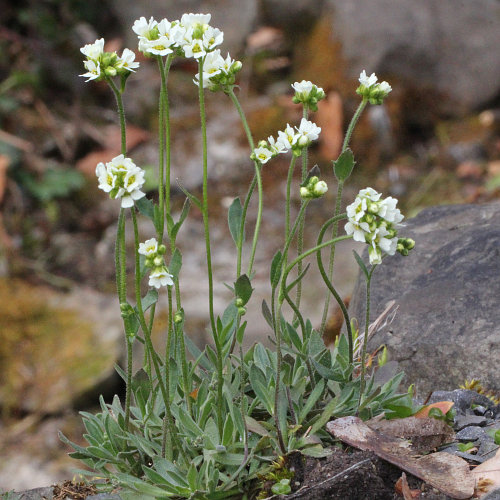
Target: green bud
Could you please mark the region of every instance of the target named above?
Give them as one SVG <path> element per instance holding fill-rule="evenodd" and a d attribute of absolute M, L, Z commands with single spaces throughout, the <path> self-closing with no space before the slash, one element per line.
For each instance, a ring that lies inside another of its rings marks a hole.
<path fill-rule="evenodd" d="M 176 312 L 174 316 L 174 323 L 176 324 L 180 324 L 183 320 L 183 314 L 180 312 Z"/>
<path fill-rule="evenodd" d="M 300 196 L 305 199 L 308 199 L 312 197 L 311 193 L 307 187 L 304 186 L 300 188 Z"/>
<path fill-rule="evenodd" d="M 160 244 L 158 247 L 157 253 L 160 255 L 164 255 L 166 252 L 166 246 L 164 244 Z"/>
<path fill-rule="evenodd" d="M 156 256 L 153 261 L 154 266 L 157 267 L 161 267 L 164 262 L 163 257 L 160 256 Z"/>
<path fill-rule="evenodd" d="M 368 214 L 366 215 L 365 215 L 364 219 L 368 224 L 372 224 L 374 222 L 374 218 L 373 215 L 369 214 Z"/>
<path fill-rule="evenodd" d="M 231 65 L 231 69 L 230 67 L 232 73 L 236 73 L 240 71 L 242 68 L 242 62 L 238 60 L 239 61 L 233 61 L 235 62 Z"/>
<path fill-rule="evenodd" d="M 244 306 L 244 300 L 242 298 L 238 297 L 235 302 L 235 305 L 239 308 L 243 306 Z"/>
<path fill-rule="evenodd" d="M 314 187 L 314 186 L 319 180 L 320 179 L 316 176 L 312 176 L 309 180 L 308 183 L 308 187 L 310 188 Z"/>
<path fill-rule="evenodd" d="M 145 259 L 145 263 L 146 267 L 150 267 L 150 268 L 154 266 L 154 259 L 150 257 L 148 257 Z"/>
<path fill-rule="evenodd" d="M 258 143 L 258 147 L 262 147 L 267 148 L 268 146 L 268 144 L 266 140 L 260 140 Z"/>
<path fill-rule="evenodd" d="M 116 68 L 109 66 L 104 69 L 104 73 L 108 76 L 112 77 L 116 76 L 117 72 Z"/>
<path fill-rule="evenodd" d="M 246 314 L 246 308 L 244 307 L 238 307 L 238 313 L 241 317 L 242 316 Z"/>
<path fill-rule="evenodd" d="M 376 203 L 369 203 L 368 207 L 367 208 L 368 212 L 369 212 L 372 214 L 377 214 L 379 210 L 379 205 Z"/>
<path fill-rule="evenodd" d="M 408 250 L 412 250 L 415 246 L 415 241 L 413 239 L 409 238 L 405 238 L 405 245 Z"/>

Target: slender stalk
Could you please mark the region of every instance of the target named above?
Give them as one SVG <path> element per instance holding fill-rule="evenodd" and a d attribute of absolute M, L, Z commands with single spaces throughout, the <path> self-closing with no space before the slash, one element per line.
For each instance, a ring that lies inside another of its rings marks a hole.
<path fill-rule="evenodd" d="M 161 82 L 159 102 L 158 123 L 159 162 L 158 167 L 158 186 L 160 219 L 160 225 L 157 229 L 157 233 L 158 239 L 161 243 L 163 239 L 163 235 L 165 212 L 165 197 L 164 193 L 165 185 L 165 152 L 166 146 L 165 142 L 166 112 L 166 101 L 165 97 L 167 90 L 164 62 L 162 56 L 157 56 L 157 59 L 159 70 L 161 77 Z"/>
<path fill-rule="evenodd" d="M 352 118 L 343 141 L 341 153 L 342 153 L 348 148 L 351 137 L 355 127 L 360 117 L 368 102 L 366 98 L 363 98 Z M 330 293 L 327 292 L 325 299 L 321 324 L 320 329 L 320 333 L 323 334 L 325 329 L 328 318 L 328 312 L 330 300 Z M 341 207 L 343 187 L 343 181 L 338 180 L 338 186 L 336 204 L 334 215 L 335 217 L 340 213 Z M 328 275 L 330 281 L 332 281 L 335 256 L 335 247 L 332 247 L 329 258 Z M 334 224 L 332 228 L 332 238 L 336 237 L 338 233 L 338 224 Z"/>
<path fill-rule="evenodd" d="M 294 154 L 291 159 L 288 171 L 286 189 L 285 215 L 285 241 L 287 241 L 289 237 L 290 232 L 290 228 L 291 196 L 291 188 L 295 166 L 296 160 L 297 158 Z"/>
<path fill-rule="evenodd" d="M 304 244 L 304 239 L 305 217 L 304 217 L 300 225 L 298 233 L 297 242 L 297 255 L 299 255 L 303 252 Z M 304 147 L 302 151 L 302 163 L 301 182 L 304 182 L 307 176 L 308 154 L 308 148 Z M 295 304 L 300 311 L 300 306 L 302 291 L 302 281 L 301 279 L 297 285 L 296 298 Z M 308 105 L 304 103 L 303 108 L 303 118 L 308 119 Z M 302 261 L 300 261 L 297 266 L 297 273 L 299 276 L 302 272 Z M 302 204 L 305 202 L 302 200 Z"/>
<path fill-rule="evenodd" d="M 203 154 L 202 161 L 203 165 L 202 212 L 204 227 L 206 255 L 207 255 L 207 265 L 209 292 L 208 294 L 210 322 L 217 353 L 217 400 L 216 404 L 217 420 L 219 435 L 222 436 L 223 432 L 223 413 L 222 409 L 223 401 L 223 356 L 222 349 L 216 328 L 214 309 L 213 286 L 213 277 L 209 226 L 208 207 L 208 169 L 207 146 L 207 136 L 206 117 L 203 82 L 203 68 L 204 58 L 199 59 L 199 100 L 202 136 L 202 146 Z"/>
<path fill-rule="evenodd" d="M 170 53 L 167 58 L 162 74 L 162 87 L 164 87 L 164 91 L 163 95 L 164 101 L 163 105 L 164 113 L 164 127 L 165 155 L 166 164 L 165 181 L 165 209 L 166 213 L 170 213 L 171 195 L 171 147 L 170 124 L 170 110 L 168 94 L 168 87 L 167 85 L 169 72 L 173 59 L 174 55 Z M 176 291 L 178 288 L 176 285 Z"/>
<path fill-rule="evenodd" d="M 370 321 L 370 303 L 371 283 L 371 279 L 374 271 L 377 266 L 373 264 L 366 278 L 366 306 L 365 327 L 361 359 L 360 391 L 359 401 L 358 406 L 358 412 L 361 404 L 364 391 L 365 387 L 366 363 L 365 364 L 368 338 L 368 333 Z"/>
<path fill-rule="evenodd" d="M 250 277 L 252 274 L 253 267 L 259 235 L 263 209 L 263 188 L 262 183 L 261 170 L 262 166 L 257 162 L 255 162 L 255 176 L 257 181 L 258 199 L 258 205 L 257 216 L 255 225 L 251 251 L 247 271 L 247 275 Z"/>
<path fill-rule="evenodd" d="M 164 382 L 169 399 L 170 397 L 170 365 L 171 351 L 173 328 L 173 315 L 172 294 L 171 287 L 168 287 L 167 293 L 168 307 L 168 330 L 165 351 L 165 369 Z M 172 447 L 167 445 L 167 432 L 169 425 L 168 411 L 165 412 L 164 420 L 162 442 L 162 456 L 167 458 L 167 450 Z"/>

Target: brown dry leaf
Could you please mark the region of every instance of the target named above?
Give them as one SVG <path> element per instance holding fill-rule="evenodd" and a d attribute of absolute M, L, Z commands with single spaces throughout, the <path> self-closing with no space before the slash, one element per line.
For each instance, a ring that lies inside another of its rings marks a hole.
<path fill-rule="evenodd" d="M 407 478 L 405 473 L 403 471 L 401 478 L 399 478 L 395 485 L 395 490 L 397 494 L 403 496 L 404 500 L 413 500 L 420 497 L 420 490 L 411 490 L 408 484 Z"/>
<path fill-rule="evenodd" d="M 414 416 L 417 418 L 428 418 L 429 412 L 432 408 L 440 409 L 444 416 L 452 408 L 454 403 L 450 401 L 442 401 L 440 402 L 433 403 L 425 406 L 417 412 Z"/>
<path fill-rule="evenodd" d="M 488 492 L 496 488 L 500 488 L 500 448 L 494 457 L 485 461 L 472 470 L 472 474 L 476 479 L 477 483 L 476 490 L 476 496 L 479 498 Z"/>
<path fill-rule="evenodd" d="M 443 421 L 432 418 L 417 418 L 414 416 L 401 419 L 369 421 L 365 422 L 371 429 L 389 436 L 410 440 L 412 444 L 413 451 L 420 453 L 425 453 L 432 450 L 445 443 L 453 441 L 455 435 L 452 428 Z"/>
<path fill-rule="evenodd" d="M 315 118 L 316 124 L 321 128 L 321 132 L 319 144 L 320 152 L 321 156 L 328 159 L 333 160 L 337 158 L 341 150 L 343 138 L 343 110 L 341 98 L 339 92 L 330 92 L 327 96 L 326 100 L 319 105 Z"/>
<path fill-rule="evenodd" d="M 443 452 L 434 453 L 421 457 L 415 456 L 415 451 L 407 440 L 394 437 L 373 430 L 360 419 L 356 417 L 345 417 L 326 423 L 327 430 L 336 437 L 346 443 L 362 450 L 372 451 L 381 458 L 397 466 L 403 470 L 421 479 L 452 498 L 466 500 L 474 494 L 475 480 L 466 461 L 459 457 Z"/>
<path fill-rule="evenodd" d="M 76 168 L 82 172 L 85 175 L 89 177 L 95 177 L 95 171 L 96 167 L 99 162 L 103 162 L 103 163 L 111 161 L 114 157 L 120 154 L 120 150 L 112 149 L 108 149 L 104 150 L 94 151 L 88 154 L 84 157 L 77 161 Z"/>

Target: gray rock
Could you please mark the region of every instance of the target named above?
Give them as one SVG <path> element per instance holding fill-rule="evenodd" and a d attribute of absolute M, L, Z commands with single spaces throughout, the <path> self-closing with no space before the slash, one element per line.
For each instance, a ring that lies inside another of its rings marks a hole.
<path fill-rule="evenodd" d="M 500 43 L 500 31 L 497 26 L 500 15 L 500 3 L 495 0 L 477 0 L 473 2 L 450 0 L 423 0 L 416 2 L 409 0 L 352 0 L 348 2 L 341 0 L 328 0 L 327 4 L 333 11 L 333 36 L 342 43 L 343 53 L 354 76 L 364 69 L 368 72 L 375 71 L 382 76 L 402 78 L 415 87 L 434 89 L 455 103 L 455 108 L 449 110 L 455 113 L 480 106 L 494 98 L 500 89 L 500 53 L 497 49 Z"/>
<path fill-rule="evenodd" d="M 484 417 L 473 415 L 468 415 L 464 416 L 458 416 L 455 421 L 454 427 L 458 432 L 468 427 L 477 426 L 481 427 L 487 425 L 487 419 Z"/>
<path fill-rule="evenodd" d="M 53 495 L 53 487 L 43 487 L 30 490 L 19 492 L 9 492 L 10 496 L 6 495 L 6 499 L 13 500 L 43 500 L 52 499 Z"/>
<path fill-rule="evenodd" d="M 129 47 L 137 47 L 137 37 L 131 28 L 135 20 L 143 16 L 148 19 L 152 16 L 159 20 L 166 17 L 170 20 L 179 19 L 183 13 L 212 13 L 211 25 L 224 31 L 224 43 L 221 50 L 224 55 L 228 51 L 234 56 L 242 49 L 247 36 L 253 30 L 257 17 L 257 0 L 251 0 L 137 0 L 133 2 L 123 2 L 119 0 L 111 0 L 110 5 L 121 24 Z"/>
<path fill-rule="evenodd" d="M 460 389 L 456 389 L 452 391 L 434 391 L 429 399 L 428 403 L 433 403 L 441 401 L 453 401 L 455 410 L 460 413 L 463 414 L 474 405 L 479 405 L 490 406 L 492 403 L 487 397 L 472 390 Z"/>
<path fill-rule="evenodd" d="M 482 439 L 477 455 L 484 461 L 493 458 L 496 454 L 499 448 L 499 446 L 488 436 L 489 439 Z"/>
<path fill-rule="evenodd" d="M 481 427 L 473 426 L 468 426 L 459 431 L 456 435 L 456 439 L 467 442 L 471 441 L 475 441 L 484 437 L 486 433 Z"/>
<path fill-rule="evenodd" d="M 369 350 L 384 344 L 388 347 L 389 358 L 399 362 L 406 375 L 405 383 L 415 383 L 420 394 L 424 395 L 436 388 L 453 389 L 466 379 L 477 378 L 487 387 L 500 387 L 500 373 L 491 362 L 500 358 L 500 311 L 498 304 L 500 285 L 498 274 L 500 267 L 500 203 L 493 203 L 484 206 L 465 205 L 443 206 L 426 209 L 408 222 L 400 235 L 415 238 L 416 247 L 408 257 L 395 256 L 387 259 L 374 273 L 372 281 L 371 321 L 377 318 L 389 301 L 394 300 L 399 307 L 394 321 L 380 329 L 369 341 Z M 358 318 L 363 329 L 365 285 L 364 280 L 360 277 L 353 293 L 350 310 L 352 316 Z"/>
<path fill-rule="evenodd" d="M 483 500 L 500 500 L 500 488 L 493 490 L 481 497 L 482 499 Z"/>

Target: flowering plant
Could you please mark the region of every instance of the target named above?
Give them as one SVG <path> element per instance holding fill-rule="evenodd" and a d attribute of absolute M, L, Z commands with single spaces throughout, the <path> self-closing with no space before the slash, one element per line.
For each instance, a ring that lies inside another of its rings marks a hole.
<path fill-rule="evenodd" d="M 336 243 L 352 238 L 368 245 L 370 269 L 358 254 L 354 254 L 367 280 L 367 297 L 373 272 L 386 255 L 407 254 L 414 244 L 412 239 L 396 237 L 403 218 L 392 197 L 384 198 L 372 188 L 362 189 L 344 214 L 340 211 L 343 186 L 356 164 L 348 142 L 366 104 L 381 104 L 392 88 L 385 82 L 377 84 L 377 77 L 361 72 L 358 93 L 363 98 L 347 130 L 340 156 L 332 163 L 337 185 L 337 200 L 330 219 L 323 224 L 315 244 L 305 249 L 304 232 L 308 204 L 329 191 L 317 166 L 308 170 L 308 150 L 320 136 L 321 128 L 308 119 L 326 93 L 310 81 L 295 82 L 293 102 L 302 106 L 303 118 L 298 125 L 286 127 L 256 145 L 235 92 L 235 80 L 242 63 L 221 55 L 222 31 L 210 25 L 210 14 L 186 14 L 174 21 L 139 18 L 132 27 L 138 38 L 138 49 L 148 57 L 156 59 L 161 77 L 159 128 L 158 202 L 153 202 L 144 191 L 144 170 L 127 156 L 125 117 L 122 97 L 127 79 L 139 66 L 132 51 L 126 48 L 121 55 L 105 51 L 104 38 L 82 48 L 86 80 L 106 80 L 115 96 L 122 131 L 120 155 L 95 167 L 100 189 L 120 202 L 115 255 L 117 291 L 127 348 L 127 369 L 118 369 L 126 384 L 125 402 L 116 396 L 110 405 L 101 398 L 101 412 L 95 415 L 84 413 L 86 448 L 62 439 L 74 448 L 73 456 L 92 469 L 81 473 L 106 479 L 101 488 L 121 487 L 123 492 L 149 499 L 170 497 L 220 499 L 247 492 L 275 458 L 296 450 L 308 456 L 328 456 L 331 439 L 323 428 L 328 419 L 352 414 L 367 418 L 385 411 L 387 416 L 397 408 L 412 408 L 409 394 L 396 394 L 402 373 L 381 385 L 366 373 L 366 346 L 369 318 L 368 302 L 363 344 L 332 281 Z M 236 270 L 232 290 L 233 297 L 222 315 L 215 314 L 208 200 L 207 138 L 205 96 L 206 88 L 226 94 L 237 109 L 246 134 L 255 173 L 243 203 L 236 197 L 228 210 L 229 229 L 236 248 Z M 171 149 L 167 79 L 174 57 L 193 58 L 199 67 L 192 87 L 198 91 L 201 120 L 203 186 L 201 199 L 183 189 L 187 199 L 177 222 L 171 211 Z M 263 210 L 262 170 L 277 155 L 291 153 L 286 186 L 284 242 L 270 263 L 270 300 L 262 303 L 262 312 L 273 334 L 273 350 L 258 343 L 244 353 L 243 344 L 247 322 L 243 319 L 252 302 L 254 267 Z M 204 225 L 211 343 L 201 352 L 187 335 L 180 282 L 183 255 L 175 242 L 192 204 L 201 211 Z M 300 310 L 302 280 L 309 268 L 302 265 L 309 256 L 314 256 L 327 290 L 321 326 L 316 330 Z M 330 351 L 322 340 L 332 294 L 343 312 L 346 330 Z M 165 352 L 159 355 L 151 339 L 157 303 L 165 298 L 168 312 Z M 134 237 L 134 283 L 135 305 L 129 302 L 125 242 L 126 220 L 131 219 Z M 243 251 L 250 201 L 257 197 L 257 212 L 248 260 L 244 262 Z M 138 216 L 150 218 L 157 234 L 144 241 L 139 240 Z M 133 344 L 144 343 L 145 355 L 142 369 L 134 374 L 132 370 Z M 300 211 L 293 222 L 291 215 L 292 190 L 300 190 Z M 294 187 L 293 175 L 298 158 L 302 163 L 300 187 Z M 277 485 L 281 494 L 291 487 L 288 478 Z M 149 269 L 148 292 L 143 296 L 142 280 Z M 323 264 L 322 249 L 330 250 L 328 270 Z M 339 235 L 339 223 L 346 219 L 345 234 Z"/>

